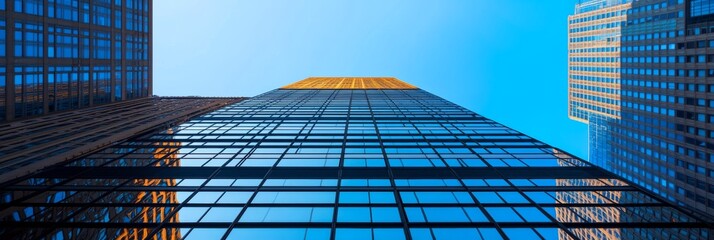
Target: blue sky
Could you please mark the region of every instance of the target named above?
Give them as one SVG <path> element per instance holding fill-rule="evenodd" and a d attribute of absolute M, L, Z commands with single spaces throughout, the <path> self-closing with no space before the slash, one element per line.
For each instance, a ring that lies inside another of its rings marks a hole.
<path fill-rule="evenodd" d="M 201 1 L 191 0 L 155 0 L 154 8 L 154 94 L 164 96 L 253 96 L 310 76 L 394 76 L 543 141 L 584 158 L 587 154 L 587 126 L 567 119 L 567 16 L 572 13 L 576 0 L 541 1 L 525 0 L 369 0 L 353 1 L 331 0 L 266 0 L 254 1 L 220 0 Z"/>

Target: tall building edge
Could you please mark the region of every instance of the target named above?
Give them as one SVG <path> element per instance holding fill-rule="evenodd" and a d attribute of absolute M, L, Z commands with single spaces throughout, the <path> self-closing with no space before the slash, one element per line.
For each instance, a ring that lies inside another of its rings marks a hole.
<path fill-rule="evenodd" d="M 568 118 L 588 124 L 591 115 L 600 115 L 612 118 L 619 118 L 620 103 L 619 90 L 620 78 L 619 74 L 620 64 L 620 43 L 621 29 L 625 22 L 626 12 L 631 7 L 631 1 L 625 0 L 591 0 L 587 1 L 580 1 L 575 8 L 575 14 L 568 17 Z"/>

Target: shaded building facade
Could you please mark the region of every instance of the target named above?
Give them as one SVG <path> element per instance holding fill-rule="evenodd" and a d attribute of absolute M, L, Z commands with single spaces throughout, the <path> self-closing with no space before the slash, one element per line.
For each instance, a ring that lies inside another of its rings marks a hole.
<path fill-rule="evenodd" d="M 712 164 L 714 157 L 714 102 L 712 78 L 714 74 L 714 16 L 712 12 L 713 2 L 708 0 L 642 0 L 630 2 L 620 28 L 619 51 L 620 56 L 618 73 L 619 85 L 619 114 L 615 117 L 598 113 L 589 115 L 589 155 L 590 161 L 666 198 L 670 201 L 688 208 L 711 219 L 714 214 L 714 174 Z M 608 74 L 613 71 L 597 68 L 598 74 Z M 599 24 L 599 19 L 588 19 L 590 25 Z"/>
<path fill-rule="evenodd" d="M 162 129 L 182 123 L 191 118 L 240 101 L 244 98 L 164 97 L 151 97 L 113 103 L 85 108 L 10 122 L 0 123 L 0 183 L 64 161 L 79 157 L 141 134 L 154 131 L 158 128 Z"/>
<path fill-rule="evenodd" d="M 152 96 L 152 83 L 151 62 L 152 58 L 151 15 L 152 0 L 99 0 L 95 1 L 81 0 L 8 0 L 0 3 L 0 122 L 126 100 Z"/>
<path fill-rule="evenodd" d="M 653 231 L 666 238 L 710 239 L 710 224 L 679 209 L 601 169 L 500 124 L 395 78 L 310 78 L 197 117 L 161 132 L 138 136 L 100 151 L 0 184 L 0 236 L 6 238 L 20 236 L 55 236 L 69 230 L 88 236 L 114 238 L 120 229 L 132 229 L 148 239 L 163 239 L 166 232 L 183 239 L 423 239 L 586 239 L 579 234 L 605 228 L 607 232 L 627 231 L 637 238 L 647 239 Z M 161 217 L 118 217 L 94 214 L 97 208 L 131 211 L 162 212 Z M 615 216 L 604 216 L 597 222 L 583 211 L 593 207 Z M 142 194 L 158 200 L 138 201 L 107 196 L 138 196 Z M 623 204 L 616 198 L 625 194 L 637 196 L 640 201 Z M 599 196 L 590 200 L 564 199 L 566 194 L 577 196 Z M 55 200 L 50 197 L 61 193 L 65 197 Z M 96 185 L 97 180 L 112 184 Z M 64 199 L 83 199 L 81 203 Z"/>
<path fill-rule="evenodd" d="M 141 207 L 135 208 L 113 207 L 102 207 L 101 203 L 93 207 L 83 209 L 81 214 L 77 214 L 80 205 L 84 205 L 86 200 L 97 193 L 86 192 L 78 193 L 68 189 L 58 189 L 45 195 L 37 196 L 28 196 L 21 194 L 12 196 L 17 198 L 28 197 L 27 202 L 52 202 L 61 203 L 66 206 L 55 209 L 46 209 L 42 206 L 28 206 L 19 211 L 10 210 L 14 219 L 33 219 L 38 222 L 48 222 L 75 221 L 91 223 L 109 220 L 120 221 L 132 220 L 138 223 L 146 223 L 165 222 L 174 223 L 178 221 L 178 215 L 167 215 L 174 209 L 177 202 L 176 192 L 156 190 L 152 191 L 121 191 L 105 192 L 101 194 L 106 202 L 122 203 L 143 204 L 157 207 Z M 153 239 L 177 240 L 182 238 L 178 229 L 164 229 L 155 233 L 143 228 L 128 226 L 119 227 L 88 230 L 80 228 L 68 227 L 58 229 L 51 231 L 17 231 L 7 228 L 1 230 L 7 239 L 120 239 L 127 240 L 134 239 L 147 239 L 150 233 L 154 235 Z M 180 144 L 168 138 L 164 141 L 157 142 L 143 149 L 134 151 L 133 156 L 142 156 L 148 159 L 155 159 L 149 164 L 156 167 L 180 167 L 180 161 L 176 158 Z M 158 189 L 176 187 L 176 179 L 170 178 L 136 179 L 127 182 L 123 179 L 100 178 L 96 179 L 84 179 L 69 186 L 92 188 L 104 186 L 120 186 Z M 125 158 L 113 163 L 117 166 L 127 167 L 140 166 L 146 163 L 133 158 Z M 125 154 L 123 150 L 97 152 L 94 156 L 120 156 Z M 54 184 L 38 179 L 32 179 L 24 183 L 36 186 L 45 186 Z M 167 135 L 172 133 L 168 130 Z"/>
<path fill-rule="evenodd" d="M 652 191 L 680 204 L 688 206 L 709 217 L 714 216 L 714 112 L 714 44 L 714 16 L 710 10 L 714 5 L 713 1 L 704 0 L 637 1 L 633 3 L 632 10 L 628 13 L 627 24 L 623 29 L 622 45 L 622 119 L 612 126 L 612 152 L 607 167 L 614 172 Z"/>

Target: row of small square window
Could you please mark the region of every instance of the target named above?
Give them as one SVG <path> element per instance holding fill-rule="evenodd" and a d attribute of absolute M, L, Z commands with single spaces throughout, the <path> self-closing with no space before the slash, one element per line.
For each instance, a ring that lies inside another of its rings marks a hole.
<path fill-rule="evenodd" d="M 74 21 L 80 21 L 84 23 L 89 23 L 90 15 L 91 14 L 92 23 L 107 26 L 111 13 L 111 2 L 114 2 L 115 8 L 121 9 L 122 4 L 122 0 L 107 1 L 87 2 L 80 2 L 76 0 L 52 0 L 48 1 L 46 6 L 44 0 L 14 0 L 14 12 L 43 16 L 45 7 L 48 9 L 48 17 L 57 18 Z M 139 10 L 147 13 L 149 9 L 149 1 L 145 0 L 126 0 L 126 7 L 131 10 Z M 7 4 L 4 0 L 0 5 L 0 10 L 6 10 Z M 121 17 L 121 13 L 119 10 L 118 17 Z M 138 13 L 140 12 L 132 11 Z"/>
<path fill-rule="evenodd" d="M 601 6 L 600 5 L 590 4 L 576 5 L 576 15 L 571 16 L 572 19 L 569 20 L 569 24 L 587 23 L 599 20 L 611 18 L 621 16 L 625 16 L 628 10 L 622 10 L 618 9 L 612 10 L 608 7 L 615 7 L 609 4 Z M 605 8 L 608 8 L 608 10 L 595 12 L 597 10 L 601 10 Z"/>
<path fill-rule="evenodd" d="M 622 73 L 627 75 L 624 77 L 634 77 L 628 75 L 638 75 L 661 76 L 668 76 L 672 77 L 676 76 L 681 77 L 688 77 L 692 78 L 697 77 L 697 78 L 714 77 L 714 70 L 710 69 L 656 69 L 629 68 L 623 68 Z"/>
<path fill-rule="evenodd" d="M 621 49 L 622 52 L 632 52 L 653 51 L 676 50 L 690 49 L 705 48 L 709 47 L 710 48 L 714 47 L 714 40 L 712 41 L 698 41 L 682 43 L 657 44 L 653 45 L 638 45 L 622 46 Z M 626 53 L 622 55 L 628 56 Z"/>
<path fill-rule="evenodd" d="M 701 63 L 714 62 L 714 55 L 705 55 L 689 55 L 669 56 L 651 57 L 653 56 L 641 57 L 628 57 L 622 58 L 622 63 Z"/>
<path fill-rule="evenodd" d="M 620 19 L 608 19 L 608 21 L 598 22 L 594 24 L 584 24 L 578 27 L 570 26 L 569 32 L 571 36 L 576 35 L 575 33 L 593 34 L 591 33 L 585 33 L 583 32 L 597 31 L 597 33 L 608 32 L 619 32 L 621 27 L 625 26 L 625 22 Z M 582 35 L 584 34 L 576 34 L 578 35 Z"/>

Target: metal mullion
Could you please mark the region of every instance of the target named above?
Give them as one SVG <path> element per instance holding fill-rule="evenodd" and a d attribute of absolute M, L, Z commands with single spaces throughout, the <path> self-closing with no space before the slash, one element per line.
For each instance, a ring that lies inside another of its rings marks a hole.
<path fill-rule="evenodd" d="M 499 223 L 493 217 L 490 213 L 486 211 L 485 207 L 483 205 L 476 197 L 471 191 L 467 191 L 473 202 L 477 204 L 479 208 L 487 219 L 494 225 L 496 229 L 499 233 L 504 239 L 509 239 L 505 233 Z M 447 163 L 443 159 L 441 155 L 432 144 L 431 142 L 428 142 L 429 147 L 436 153 L 439 158 L 451 172 L 465 189 L 467 190 L 467 186 L 460 175 Z M 461 146 L 467 147 L 473 154 L 477 154 L 467 146 L 462 139 Z M 415 98 L 412 98 L 413 101 L 420 103 L 423 107 L 427 107 Z M 444 125 L 438 121 L 434 121 L 441 127 L 446 129 Z M 493 167 L 487 162 L 482 160 L 489 168 L 493 169 Z M 422 135 L 421 130 L 415 126 L 415 129 Z M 430 232 L 434 233 L 430 229 Z"/>
<path fill-rule="evenodd" d="M 497 174 L 502 176 L 502 177 L 513 189 L 524 197 L 531 205 L 537 209 L 547 218 L 553 223 L 557 224 L 561 230 L 565 232 L 574 239 L 578 239 L 578 237 L 567 228 L 563 224 L 563 223 L 554 218 L 537 203 L 533 200 L 527 195 L 517 186 L 516 186 L 506 178 L 494 167 L 494 170 Z M 522 217 L 520 213 L 511 207 L 512 210 L 520 217 L 527 222 L 527 220 Z M 518 159 L 510 154 L 514 159 Z M 537 235 L 541 234 L 535 231 Z"/>
<path fill-rule="evenodd" d="M 118 62 L 114 62 L 111 67 L 111 77 L 114 81 L 112 82 L 120 81 L 121 97 L 121 101 L 127 101 L 127 91 L 126 87 L 127 83 L 127 66 L 128 68 L 127 59 L 127 36 L 130 31 L 127 28 L 127 15 L 128 11 L 127 7 L 127 0 L 120 0 L 121 2 L 120 10 L 122 19 L 121 20 L 121 26 L 122 26 L 118 32 L 121 36 L 121 53 L 122 57 Z M 121 79 L 117 79 L 115 74 L 117 64 L 121 69 Z M 115 102 L 116 94 L 115 92 L 111 97 L 111 102 Z M 111 41 L 112 51 L 115 46 L 115 39 L 112 39 Z M 112 93 L 116 87 L 116 85 L 112 85 Z M 116 13 L 112 12 L 112 16 Z"/>
<path fill-rule="evenodd" d="M 113 123 L 119 121 L 119 120 L 110 121 L 113 119 L 116 119 L 116 116 L 108 117 L 115 112 L 122 112 L 120 116 L 124 116 L 128 117 L 129 114 L 136 114 L 136 112 L 140 112 L 139 113 L 147 111 L 147 110 L 136 105 L 141 104 L 145 105 L 146 103 L 137 102 L 135 106 L 138 108 L 127 108 L 123 106 L 120 111 L 118 108 L 105 113 L 94 113 L 91 115 L 99 116 L 103 116 L 103 120 L 108 120 Z M 70 128 L 74 131 L 82 130 L 87 127 L 86 122 L 73 121 L 69 124 L 65 124 L 63 128 Z M 44 138 L 50 138 L 54 136 L 48 135 L 43 131 L 37 130 L 33 130 L 33 132 L 41 133 L 47 137 Z M 48 124 L 48 128 L 55 129 L 52 124 Z M 32 125 L 27 127 L 27 129 L 35 129 Z M 79 116 L 83 116 L 77 113 L 70 115 Z M 31 138 L 34 140 L 40 140 L 43 138 Z M 97 119 L 91 118 L 97 123 Z M 145 119 L 152 117 L 150 116 L 146 116 Z M 82 117 L 82 119 L 89 118 L 91 117 Z M 55 130 L 60 130 L 59 128 Z"/>
<path fill-rule="evenodd" d="M 18 122 L 27 122 L 31 124 L 43 126 L 54 126 L 53 122 L 46 121 L 54 118 L 59 119 L 63 119 L 74 116 L 77 117 L 83 116 L 87 114 L 97 115 L 107 111 L 120 111 L 116 109 L 107 108 L 103 108 L 101 112 L 97 113 L 96 109 L 79 109 L 63 111 L 58 112 L 54 112 L 50 114 L 46 114 L 36 118 L 26 118 L 18 119 Z M 133 105 L 142 104 L 146 104 L 138 100 L 133 101 L 128 101 L 123 104 L 135 104 Z M 21 127 L 31 129 L 34 131 L 38 131 L 36 126 L 25 124 L 26 125 Z M 12 130 L 17 131 L 14 127 Z M 121 106 L 117 102 L 117 106 Z"/>
<path fill-rule="evenodd" d="M 52 227 L 63 228 L 152 228 L 157 227 L 157 223 L 104 223 L 82 222 L 61 222 L 57 223 L 47 222 L 6 222 L 3 226 L 17 228 L 32 228 L 32 229 Z M 647 229 L 668 228 L 696 229 L 703 228 L 707 228 L 707 225 L 702 223 L 641 223 L 566 223 L 567 228 L 641 228 Z M 319 227 L 324 228 L 329 227 L 329 223 L 308 223 L 304 222 L 294 223 L 270 223 L 242 223 L 242 226 L 235 228 L 306 228 Z M 495 227 L 490 223 L 412 223 L 415 227 L 422 228 L 472 228 Z M 229 223 L 197 223 L 168 223 L 163 227 L 176 228 L 226 228 Z M 551 223 L 538 223 L 513 222 L 504 224 L 511 228 L 551 228 L 556 226 Z M 370 223 L 339 223 L 338 227 L 363 228 L 372 228 L 375 224 Z M 401 223 L 378 223 L 382 227 L 398 227 Z"/>
<path fill-rule="evenodd" d="M 187 115 L 197 114 L 194 112 L 181 112 L 172 115 L 169 117 L 173 117 L 171 121 L 178 121 L 179 116 L 176 115 L 180 115 L 189 114 Z M 105 127 L 95 131 L 104 132 L 114 132 L 111 130 L 115 130 L 112 128 L 115 128 L 119 125 L 115 126 L 113 125 L 110 127 Z M 159 128 L 156 126 L 152 126 L 154 127 L 148 128 L 142 131 L 151 131 L 149 130 L 154 129 Z M 167 113 L 170 112 L 169 109 L 165 109 L 167 110 L 162 111 L 162 113 L 165 112 Z M 151 119 L 153 118 L 149 117 L 146 117 L 142 119 L 152 120 Z M 205 112 L 213 108 L 205 108 L 207 109 L 203 109 Z M 145 110 L 141 110 L 140 108 L 135 111 L 147 111 Z M 134 126 L 134 128 L 139 128 L 142 126 Z M 162 120 L 155 120 L 152 122 L 157 122 Z M 84 142 L 77 142 L 77 144 L 81 144 Z M 187 111 L 195 111 L 191 109 L 190 109 Z M 151 126 L 153 125 L 148 125 Z"/>
<path fill-rule="evenodd" d="M 513 185 L 519 188 L 525 192 L 544 191 L 604 191 L 620 191 L 631 192 L 638 190 L 629 186 L 593 186 L 577 187 L 573 186 L 571 187 L 543 186 L 519 186 Z M 594 178 L 580 179 L 583 180 L 593 179 Z M 480 187 L 472 187 L 475 188 L 482 188 Z"/>
<path fill-rule="evenodd" d="M 196 191 L 195 191 L 178 207 L 170 213 L 168 215 L 161 224 L 152 230 L 147 236 L 148 237 L 154 236 L 166 223 L 166 219 L 169 219 L 178 213 L 182 207 L 194 197 L 200 191 L 205 187 L 208 182 L 232 161 L 228 161 L 221 166 L 223 167 L 219 167 L 214 170 L 212 174 L 206 177 L 206 181 L 200 185 Z M 248 157 L 256 150 L 259 145 L 261 141 L 258 141 L 254 147 L 246 154 L 242 161 L 244 161 Z M 237 218 L 239 218 L 245 211 L 248 207 L 244 207 L 239 214 Z M 255 197 L 257 191 L 255 191 L 251 197 L 246 205 Z M 227 231 L 226 235 L 231 231 Z M 233 156 L 237 156 L 240 152 L 235 155 Z M 258 124 L 256 127 L 260 125 Z M 265 179 L 262 180 L 265 181 Z"/>
<path fill-rule="evenodd" d="M 551 221 L 558 224 L 562 229 L 572 237 L 578 239 L 571 231 L 567 229 L 558 221 L 551 216 L 529 197 L 522 192 L 519 188 L 509 181 L 507 181 L 511 187 L 512 187 L 518 192 L 526 197 L 526 199 Z M 492 169 L 505 180 L 507 179 L 497 169 L 492 166 L 486 161 L 481 160 L 488 166 Z M 481 156 L 475 152 L 462 141 L 462 145 L 466 147 L 470 151 L 478 156 Z M 491 218 L 490 213 L 489 214 L 482 205 L 482 210 L 489 218 L 489 220 L 493 221 Z M 478 201 L 473 193 L 474 192 L 469 191 L 469 193 L 475 201 L 479 202 Z M 505 232 L 502 231 L 501 226 L 496 228 L 502 233 L 502 236 L 506 237 Z M 446 166 L 453 171 L 456 176 L 459 175 L 447 164 Z M 447 129 L 442 122 L 438 122 L 439 125 L 446 129 Z M 514 159 L 521 160 L 510 154 L 508 154 Z M 439 156 L 443 159 L 439 153 L 435 151 Z M 419 102 L 417 99 L 413 99 L 414 101 Z M 500 225 L 494 221 L 494 222 L 497 226 Z M 425 107 L 430 108 L 429 106 L 423 105 Z M 521 135 L 526 136 L 525 135 L 519 132 Z M 521 215 L 517 212 L 516 212 L 519 216 Z M 541 234 L 536 232 L 539 236 Z M 457 178 L 461 181 L 460 177 Z M 461 183 L 466 186 L 462 181 Z M 525 220 L 525 218 L 521 218 Z"/>
<path fill-rule="evenodd" d="M 368 95 L 368 90 L 362 90 L 366 97 L 366 101 L 375 130 L 376 136 L 379 141 L 380 147 L 385 163 L 385 167 L 388 173 L 390 182 L 395 198 L 400 217 L 402 220 L 402 225 L 406 240 L 412 240 L 412 238 L 409 229 L 410 229 L 408 221 L 404 207 L 404 204 L 401 199 L 401 195 L 399 193 L 392 170 L 382 137 L 379 129 L 378 122 L 376 118 L 374 113 L 374 109 L 371 103 L 369 93 Z M 380 89 L 379 93 L 386 96 L 386 93 Z"/>
<path fill-rule="evenodd" d="M 48 74 L 49 70 L 48 59 L 49 48 L 48 25 L 48 9 L 47 2 L 43 2 L 43 12 L 41 24 L 43 27 L 42 32 L 43 46 L 42 53 L 43 53 L 41 62 L 43 82 L 42 98 L 43 112 L 42 114 L 46 114 L 49 113 L 49 81 Z"/>
<path fill-rule="evenodd" d="M 334 240 L 336 236 L 337 223 L 340 197 L 343 175 L 344 164 L 348 132 L 351 114 L 351 106 L 353 101 L 354 91 L 349 91 L 350 94 L 348 107 L 347 112 L 347 117 L 344 128 L 341 154 L 339 161 L 337 180 L 337 187 L 335 201 L 333 211 L 332 225 L 331 228 L 330 239 Z M 334 90 L 335 92 L 339 92 L 339 90 Z M 370 212 L 370 220 L 371 218 L 371 210 Z"/>
<path fill-rule="evenodd" d="M 12 205 L 31 198 L 36 196 L 44 192 L 52 191 L 54 188 L 65 184 L 76 179 L 84 173 L 90 171 L 93 167 L 89 167 L 84 171 L 78 172 L 73 175 L 68 177 L 64 180 L 52 185 L 48 186 L 42 190 L 38 190 L 38 191 L 15 200 L 7 204 Z M 26 177 L 17 179 L 18 180 L 7 182 L 0 187 L 1 188 L 8 186 L 31 179 L 32 178 L 37 178 L 36 176 L 42 172 L 38 173 L 32 174 Z M 123 155 L 124 156 L 131 154 L 135 149 Z M 61 168 L 61 166 L 56 166 L 53 168 L 57 169 Z"/>
<path fill-rule="evenodd" d="M 117 186 L 112 189 L 112 190 L 104 192 L 104 193 L 99 195 L 99 197 L 94 199 L 90 202 L 86 203 L 84 206 L 79 208 L 79 209 L 68 216 L 64 217 L 62 222 L 73 222 L 69 220 L 81 213 L 83 213 L 89 209 L 93 208 L 92 204 L 112 193 L 120 186 L 126 184 L 132 180 L 133 179 L 128 179 L 123 182 L 124 183 Z M 52 228 L 45 229 L 41 235 L 47 235 L 51 232 L 59 228 L 57 227 L 50 227 Z M 41 239 L 44 237 L 39 237 L 35 239 Z M 132 220 L 134 219 L 133 217 Z"/>
<path fill-rule="evenodd" d="M 134 205 L 133 203 L 134 206 L 127 204 L 127 209 L 123 209 L 125 210 L 123 211 L 132 211 L 136 209 L 136 205 L 138 205 L 142 207 L 156 207 L 177 208 L 181 205 L 177 204 L 165 204 L 161 203 L 155 204 L 140 204 L 139 202 L 144 199 L 151 197 L 150 194 L 146 194 L 143 199 L 139 199 Z M 128 221 L 131 223 L 138 222 L 136 221 L 140 216 L 141 218 L 141 214 L 137 214 Z M 118 214 L 111 220 L 121 217 L 121 216 L 122 215 Z M 95 204 L 91 207 L 98 207 L 96 206 L 100 204 L 93 203 Z M 117 192 L 116 191 L 116 190 L 112 190 L 111 193 Z M 143 191 L 137 191 L 137 195 L 138 193 Z M 133 207 L 132 209 L 128 209 L 129 207 L 130 208 Z M 144 192 L 148 192 L 150 191 L 146 191 Z M 98 200 L 102 198 L 97 199 Z"/>
<path fill-rule="evenodd" d="M 16 14 L 14 10 L 15 1 L 5 1 L 6 5 L 5 17 L 6 27 L 6 33 L 5 40 L 6 48 L 5 50 L 6 54 L 5 58 L 6 62 L 5 97 L 6 97 L 5 102 L 6 108 L 5 115 L 5 121 L 8 122 L 15 120 L 15 99 L 16 87 L 14 83 L 15 73 L 15 58 L 14 54 L 15 40 L 14 36 L 15 32 L 15 24 Z"/>
<path fill-rule="evenodd" d="M 280 157 L 266 173 L 263 178 L 257 189 L 253 193 L 246 203 L 245 206 L 239 213 L 227 229 L 227 230 L 221 238 L 225 240 L 230 234 L 232 230 L 238 223 L 247 210 L 252 204 L 252 202 L 260 191 L 274 168 L 276 168 L 282 159 L 289 150 L 293 146 L 294 142 L 289 145 L 281 155 Z M 250 153 L 245 156 L 241 162 L 247 158 L 257 149 L 264 138 L 257 142 L 254 148 L 252 148 Z M 289 109 L 295 109 L 300 108 L 300 104 L 304 103 L 309 98 L 302 98 L 298 103 L 293 106 L 289 107 Z M 283 118 L 273 120 L 273 122 L 278 121 L 280 122 L 277 126 L 285 122 L 286 118 L 282 117 Z M 273 128 L 270 132 L 272 133 L 277 128 Z M 286 98 L 287 97 L 293 94 L 287 94 Z M 258 109 L 266 109 L 264 107 Z"/>

